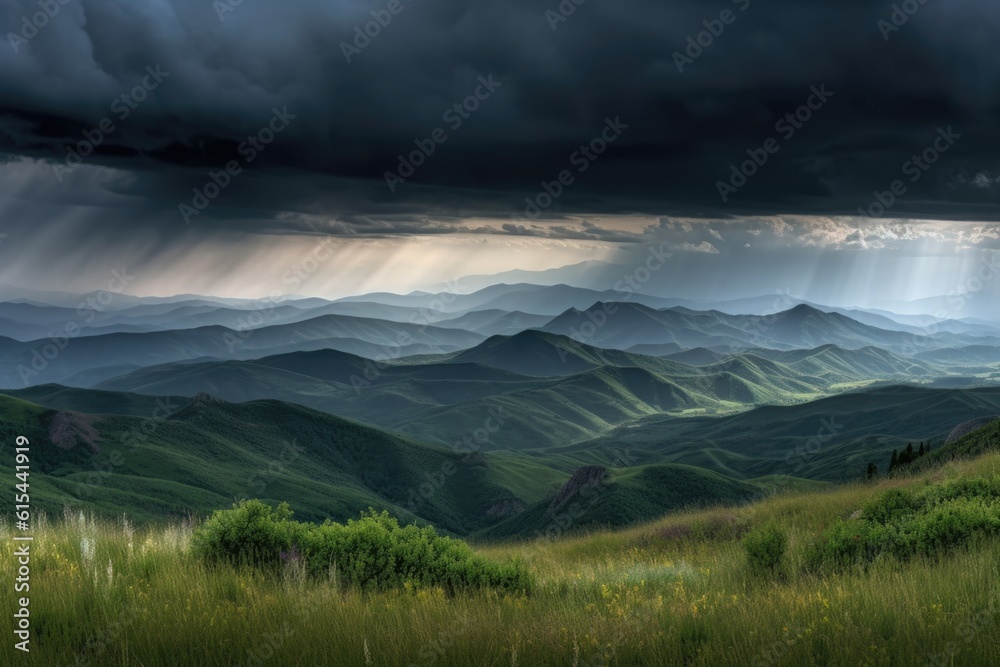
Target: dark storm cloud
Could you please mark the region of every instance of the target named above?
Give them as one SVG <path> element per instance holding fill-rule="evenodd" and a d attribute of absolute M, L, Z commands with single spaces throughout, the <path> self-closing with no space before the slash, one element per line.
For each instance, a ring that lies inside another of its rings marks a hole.
<path fill-rule="evenodd" d="M 302 216 L 340 216 L 344 233 L 447 233 L 465 216 L 512 218 L 506 233 L 629 241 L 624 233 L 536 224 L 525 216 L 525 197 L 535 198 L 568 171 L 572 179 L 538 217 L 570 213 L 633 212 L 694 217 L 790 214 L 853 215 L 902 178 L 907 189 L 886 212 L 892 217 L 1000 219 L 1000 162 L 997 158 L 1000 55 L 992 43 L 1000 26 L 1000 7 L 991 0 L 907 0 L 916 13 L 891 31 L 892 3 L 861 0 L 840 2 L 737 0 L 683 2 L 587 0 L 563 21 L 552 18 L 560 3 L 399 0 L 389 22 L 362 48 L 341 46 L 390 2 L 278 2 L 69 0 L 29 40 L 24 22 L 40 11 L 37 0 L 19 0 L 0 7 L 0 150 L 65 166 L 66 148 L 91 135 L 101 142 L 83 164 L 120 170 L 101 176 L 100 192 L 83 193 L 97 177 L 85 166 L 22 184 L 19 197 L 120 200 L 130 213 L 104 216 L 108 224 L 134 222 L 136 209 L 148 225 L 184 225 L 177 211 L 231 161 L 238 169 L 192 225 L 241 225 L 261 231 L 300 227 Z M 723 202 L 717 184 L 773 136 L 780 148 Z M 939 127 L 961 135 L 915 183 L 904 171 L 910 157 L 934 146 Z M 790 137 L 775 124 L 810 101 L 811 89 L 833 92 Z M 628 125 L 604 153 L 585 159 L 579 148 L 601 137 L 609 119 Z M 718 33 L 702 51 L 692 46 L 679 72 L 675 55 L 706 30 L 706 19 Z M 268 128 L 277 114 L 283 127 L 265 147 L 246 142 Z M 415 139 L 427 148 L 411 176 L 397 157 L 418 149 Z M 467 114 L 452 107 L 466 100 L 478 109 Z M 406 178 L 389 188 L 386 170 Z"/>

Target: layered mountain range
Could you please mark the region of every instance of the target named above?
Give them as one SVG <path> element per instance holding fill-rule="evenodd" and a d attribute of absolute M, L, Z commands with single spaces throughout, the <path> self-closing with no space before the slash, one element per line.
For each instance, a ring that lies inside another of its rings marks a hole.
<path fill-rule="evenodd" d="M 1000 413 L 1000 323 L 827 307 L 774 296 L 715 304 L 558 285 L 491 285 L 473 293 L 369 294 L 333 301 L 310 297 L 255 301 L 186 296 L 166 299 L 93 295 L 0 302 L 0 422 L 5 431 L 26 433 L 46 444 L 37 472 L 38 496 L 49 511 L 77 505 L 112 514 L 127 506 L 142 520 L 210 511 L 243 496 L 290 502 L 301 516 L 346 518 L 369 506 L 387 507 L 404 519 L 430 523 L 457 534 L 499 538 L 538 533 L 576 491 L 589 485 L 606 491 L 578 522 L 625 524 L 691 504 L 740 501 L 779 489 L 858 479 L 870 462 L 886 467 L 892 451 L 917 440 L 938 447 L 960 423 L 987 424 Z"/>

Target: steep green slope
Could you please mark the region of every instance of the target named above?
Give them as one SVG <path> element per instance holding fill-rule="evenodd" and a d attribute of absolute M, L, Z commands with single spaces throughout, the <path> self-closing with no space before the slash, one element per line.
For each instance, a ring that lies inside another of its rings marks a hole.
<path fill-rule="evenodd" d="M 690 391 L 666 379 L 639 368 L 605 368 L 591 370 L 566 377 L 547 380 L 525 389 L 516 390 L 452 405 L 434 408 L 391 425 L 394 429 L 432 442 L 449 443 L 477 430 L 491 410 L 501 409 L 505 420 L 483 445 L 484 449 L 541 449 L 560 443 L 570 443 L 588 439 L 613 427 L 641 417 L 696 407 L 720 409 L 725 405 L 716 399 Z"/>
<path fill-rule="evenodd" d="M 651 465 L 611 470 L 598 466 L 585 467 L 576 471 L 572 478 L 552 497 L 541 500 L 520 513 L 479 533 L 477 537 L 489 540 L 528 536 L 554 538 L 599 527 L 617 527 L 654 519 L 681 508 L 725 504 L 734 505 L 759 497 L 764 493 L 761 486 L 736 480 L 698 468 L 680 465 Z"/>
<path fill-rule="evenodd" d="M 973 458 L 992 451 L 1000 450 L 1000 419 L 996 419 L 982 427 L 917 459 L 913 462 L 901 468 L 903 473 L 913 473 L 927 470 L 947 461 Z"/>
<path fill-rule="evenodd" d="M 275 398 L 399 431 L 425 441 L 448 444 L 478 428 L 488 407 L 501 406 L 512 418 L 508 426 L 492 435 L 487 449 L 561 447 L 600 436 L 613 428 L 659 414 L 720 414 L 754 406 L 800 404 L 850 387 L 912 376 L 907 372 L 934 373 L 930 365 L 906 360 L 873 347 L 849 352 L 833 346 L 778 354 L 764 350 L 733 356 L 699 367 L 654 357 L 592 347 L 555 334 L 530 331 L 512 337 L 496 336 L 474 348 L 455 354 L 382 363 L 332 350 L 286 354 L 257 360 L 164 365 L 149 368 L 100 384 L 103 389 L 172 395 L 208 392 L 233 401 Z"/>
<path fill-rule="evenodd" d="M 7 447 L 17 434 L 32 439 L 32 496 L 34 508 L 60 514 L 64 505 L 89 507 L 104 515 L 118 515 L 125 511 L 138 520 L 163 519 L 225 507 L 239 496 L 288 501 L 304 519 L 349 518 L 369 506 L 387 507 L 405 519 L 420 518 L 453 532 L 468 533 L 496 520 L 488 512 L 496 504 L 520 499 L 491 480 L 489 457 L 470 457 L 445 449 L 429 446 L 302 407 L 271 400 L 233 405 L 203 396 L 165 418 L 139 418 L 122 415 L 91 415 L 46 409 L 8 396 L 0 396 L 0 420 Z M 10 509 L 10 498 L 4 498 L 0 507 Z"/>
<path fill-rule="evenodd" d="M 159 395 L 155 396 L 136 393 L 82 389 L 53 384 L 47 384 L 16 390 L 3 390 L 4 394 L 55 409 L 97 414 L 102 413 L 127 415 L 141 417 L 165 416 L 191 400 L 180 395 Z"/>
<path fill-rule="evenodd" d="M 609 349 L 605 349 L 578 342 L 564 335 L 529 330 L 512 336 L 494 336 L 473 348 L 450 355 L 442 356 L 433 360 L 438 362 L 465 363 L 472 362 L 530 376 L 563 376 L 602 366 L 636 366 L 659 372 L 688 372 L 690 367 L 666 360 Z"/>
<path fill-rule="evenodd" d="M 955 426 L 971 419 L 1000 415 L 1000 387 L 955 390 L 929 389 L 911 386 L 893 386 L 849 393 L 797 405 L 761 407 L 731 415 L 716 417 L 653 417 L 611 431 L 596 439 L 550 450 L 548 454 L 587 460 L 602 453 L 627 447 L 641 463 L 679 462 L 690 463 L 745 479 L 772 474 L 789 475 L 827 481 L 845 481 L 862 477 L 869 461 L 875 462 L 883 472 L 887 469 L 891 451 L 910 442 L 931 441 L 937 449 Z M 719 450 L 728 452 L 721 460 Z"/>
<path fill-rule="evenodd" d="M 875 378 L 904 377 L 924 377 L 942 373 L 941 369 L 925 362 L 900 356 L 879 348 L 870 346 L 854 350 L 846 350 L 834 345 L 826 345 L 814 349 L 779 352 L 760 350 L 757 354 L 787 365 L 804 375 L 810 375 L 827 379 L 832 382 L 845 382 L 863 376 Z"/>

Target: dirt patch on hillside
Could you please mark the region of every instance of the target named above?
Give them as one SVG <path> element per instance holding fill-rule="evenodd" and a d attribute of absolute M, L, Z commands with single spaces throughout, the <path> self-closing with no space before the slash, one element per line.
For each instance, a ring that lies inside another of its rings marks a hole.
<path fill-rule="evenodd" d="M 86 446 L 95 454 L 100 452 L 100 434 L 93 424 L 98 417 L 74 412 L 58 412 L 50 420 L 48 430 L 48 437 L 54 444 L 62 449 L 71 449 L 79 445 Z"/>

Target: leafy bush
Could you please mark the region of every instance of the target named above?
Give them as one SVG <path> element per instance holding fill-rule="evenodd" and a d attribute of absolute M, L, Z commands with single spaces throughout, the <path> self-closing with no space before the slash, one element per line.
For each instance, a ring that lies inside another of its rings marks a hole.
<path fill-rule="evenodd" d="M 897 489 L 890 489 L 877 497 L 863 508 L 863 517 L 870 521 L 882 524 L 887 524 L 913 512 L 922 504 L 909 492 Z"/>
<path fill-rule="evenodd" d="M 980 477 L 958 480 L 945 484 L 932 487 L 925 492 L 926 498 L 930 501 L 943 501 L 964 498 L 1000 499 L 1000 477 Z"/>
<path fill-rule="evenodd" d="M 408 584 L 417 587 L 441 587 L 451 594 L 463 590 L 487 588 L 511 592 L 529 592 L 532 582 L 526 567 L 520 562 L 497 563 L 478 557 L 464 541 L 441 536 L 432 527 L 402 526 L 386 512 L 379 514 L 371 511 L 345 525 L 328 521 L 322 525 L 295 523 L 286 504 L 272 509 L 259 500 L 239 502 L 232 510 L 218 511 L 196 530 L 192 543 L 195 554 L 209 562 L 223 562 L 269 568 L 277 567 L 292 554 L 301 554 L 307 571 L 314 575 L 323 575 L 333 570 L 344 585 L 366 590 L 401 588 Z"/>
<path fill-rule="evenodd" d="M 829 567 L 843 568 L 852 565 L 871 561 L 880 553 L 897 551 L 898 540 L 898 529 L 874 521 L 856 520 L 845 521 L 841 520 L 834 523 L 807 548 L 805 559 L 806 568 L 814 570 Z"/>
<path fill-rule="evenodd" d="M 784 530 L 773 522 L 753 530 L 746 535 L 743 540 L 743 545 L 747 558 L 747 563 L 752 573 L 759 574 L 773 575 L 781 569 L 787 548 L 787 536 Z"/>
<path fill-rule="evenodd" d="M 1000 477 L 983 477 L 930 486 L 916 493 L 894 490 L 886 491 L 865 507 L 861 519 L 835 522 L 808 547 L 805 560 L 808 567 L 815 569 L 831 568 L 836 569 L 870 562 L 883 555 L 890 555 L 905 560 L 916 555 L 935 556 L 967 546 L 979 539 L 1000 535 Z"/>
<path fill-rule="evenodd" d="M 261 567 L 276 567 L 281 564 L 281 552 L 287 552 L 303 534 L 302 525 L 292 521 L 292 512 L 286 503 L 273 508 L 258 500 L 247 500 L 236 504 L 231 510 L 217 511 L 194 531 L 192 538 L 192 549 L 195 555 L 211 563 L 223 562 L 235 565 L 249 565 Z"/>
<path fill-rule="evenodd" d="M 902 538 L 900 551 L 902 556 L 913 554 L 931 555 L 963 546 L 979 537 L 993 536 L 1000 534 L 1000 510 L 995 502 L 989 502 L 979 498 L 960 498 L 930 507 L 924 512 L 909 519 L 901 525 Z"/>

